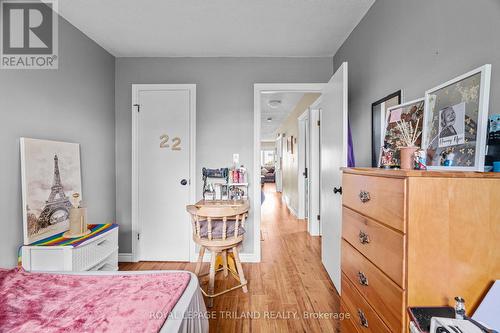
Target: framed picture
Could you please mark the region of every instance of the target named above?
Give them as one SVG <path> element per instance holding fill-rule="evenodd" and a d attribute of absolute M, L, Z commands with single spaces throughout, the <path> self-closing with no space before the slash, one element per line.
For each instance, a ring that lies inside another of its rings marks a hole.
<path fill-rule="evenodd" d="M 80 150 L 79 144 L 26 138 L 21 138 L 20 142 L 21 152 L 21 165 L 22 187 L 24 244 L 28 245 L 38 240 L 46 238 L 69 229 L 69 208 L 72 207 L 71 201 L 73 193 L 79 193 L 82 198 L 81 183 Z"/>
<path fill-rule="evenodd" d="M 500 114 L 494 114 L 489 116 L 489 123 L 488 144 L 490 145 L 499 145 L 500 143 Z"/>
<path fill-rule="evenodd" d="M 402 100 L 402 94 L 401 89 L 373 103 L 372 104 L 372 166 L 377 168 L 381 156 L 380 153 L 380 149 L 383 145 L 384 136 L 383 135 L 385 127 L 386 113 L 387 109 L 393 106 L 401 104 Z"/>
<path fill-rule="evenodd" d="M 485 65 L 429 90 L 425 94 L 425 106 L 422 148 L 427 151 L 427 169 L 459 170 L 464 171 L 484 171 L 484 164 L 487 130 L 489 97 L 491 73 L 491 65 Z"/>
<path fill-rule="evenodd" d="M 423 124 L 424 104 L 425 99 L 422 98 L 388 108 L 386 115 L 385 126 L 379 162 L 379 168 L 381 165 L 400 166 L 400 158 L 399 147 L 404 146 L 404 144 L 401 139 L 402 135 L 398 123 L 404 122 L 411 125 L 417 134 L 422 131 Z M 416 137 L 415 145 L 419 147 L 421 144 L 421 134 Z"/>

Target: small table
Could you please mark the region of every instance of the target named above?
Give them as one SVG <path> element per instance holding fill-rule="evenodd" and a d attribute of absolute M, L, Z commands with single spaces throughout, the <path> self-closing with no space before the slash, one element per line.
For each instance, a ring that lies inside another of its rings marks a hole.
<path fill-rule="evenodd" d="M 211 206 L 211 207 L 215 206 L 222 207 L 237 207 L 245 205 L 249 205 L 249 201 L 247 200 L 206 200 L 202 199 L 195 204 L 196 207 Z"/>

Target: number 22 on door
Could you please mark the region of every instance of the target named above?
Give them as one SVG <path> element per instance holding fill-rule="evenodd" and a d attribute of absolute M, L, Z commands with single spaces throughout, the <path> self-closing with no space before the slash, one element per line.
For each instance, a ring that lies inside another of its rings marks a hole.
<path fill-rule="evenodd" d="M 169 141 L 169 136 L 166 134 L 162 134 L 160 137 L 160 148 L 170 148 Z M 176 151 L 180 151 L 181 149 L 181 140 L 179 137 L 175 137 L 172 139 L 172 143 L 171 150 Z"/>

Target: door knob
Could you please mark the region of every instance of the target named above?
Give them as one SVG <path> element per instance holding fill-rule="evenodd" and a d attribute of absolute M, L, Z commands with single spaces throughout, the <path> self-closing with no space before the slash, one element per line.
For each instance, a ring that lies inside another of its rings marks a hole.
<path fill-rule="evenodd" d="M 180 182 L 180 184 L 184 186 L 188 184 L 186 183 L 188 183 L 186 179 L 182 179 Z"/>
<path fill-rule="evenodd" d="M 342 194 L 342 187 L 340 186 L 341 187 L 336 188 L 338 187 L 334 187 L 333 191 L 334 193 L 335 194 L 340 193 L 338 194 Z"/>

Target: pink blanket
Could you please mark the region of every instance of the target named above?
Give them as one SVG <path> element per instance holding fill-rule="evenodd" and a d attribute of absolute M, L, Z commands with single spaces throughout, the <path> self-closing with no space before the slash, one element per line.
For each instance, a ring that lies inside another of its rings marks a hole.
<path fill-rule="evenodd" d="M 168 315 L 179 299 L 190 281 L 190 275 L 186 273 L 157 273 L 159 274 L 94 276 L 30 273 L 17 269 L 8 270 L 0 269 L 0 332 L 158 332 Z"/>

